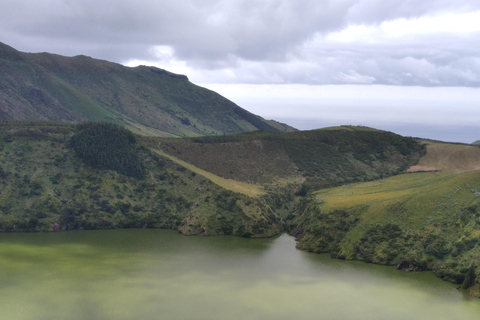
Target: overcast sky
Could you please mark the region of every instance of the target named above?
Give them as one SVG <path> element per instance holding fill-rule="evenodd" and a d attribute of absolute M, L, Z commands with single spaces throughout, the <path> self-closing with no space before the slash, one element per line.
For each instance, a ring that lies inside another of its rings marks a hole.
<path fill-rule="evenodd" d="M 154 65 L 174 72 L 186 74 L 191 81 L 219 92 L 243 107 L 264 117 L 284 121 L 302 130 L 340 124 L 363 124 L 403 134 L 451 141 L 472 142 L 480 139 L 478 124 L 480 117 L 480 2 L 476 0 L 183 0 L 76 0 L 0 0 L 0 41 L 21 51 L 34 52 L 50 52 L 70 56 L 81 54 L 133 66 L 141 64 Z"/>

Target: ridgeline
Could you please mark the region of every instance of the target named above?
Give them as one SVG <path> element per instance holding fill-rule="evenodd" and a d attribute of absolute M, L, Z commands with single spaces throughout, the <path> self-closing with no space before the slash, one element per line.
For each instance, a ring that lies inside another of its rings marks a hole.
<path fill-rule="evenodd" d="M 268 121 L 241 108 L 227 99 L 214 92 L 191 83 L 186 76 L 173 73 L 153 67 L 142 66 L 131 68 L 118 64 L 83 56 L 68 57 L 47 53 L 22 53 L 0 42 L 0 99 L 2 103 L 0 111 L 0 119 L 69 121 L 73 122 L 88 121 L 110 122 L 122 125 L 139 134 L 172 137 L 230 134 L 259 130 L 283 132 L 296 130 L 288 126 L 274 121 Z"/>

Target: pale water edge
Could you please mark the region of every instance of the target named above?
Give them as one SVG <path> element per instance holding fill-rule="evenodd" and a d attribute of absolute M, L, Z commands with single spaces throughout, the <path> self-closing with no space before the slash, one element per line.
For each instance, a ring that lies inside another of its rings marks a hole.
<path fill-rule="evenodd" d="M 173 231 L 150 229 L 79 231 L 36 234 L 0 234 L 0 320 L 44 320 L 69 319 L 73 320 L 172 319 L 312 319 L 427 320 L 480 319 L 480 302 L 456 290 L 454 285 L 442 281 L 430 273 L 407 273 L 386 267 L 357 262 L 347 262 L 296 250 L 294 238 L 286 235 L 271 239 L 246 239 L 235 237 L 184 237 Z"/>

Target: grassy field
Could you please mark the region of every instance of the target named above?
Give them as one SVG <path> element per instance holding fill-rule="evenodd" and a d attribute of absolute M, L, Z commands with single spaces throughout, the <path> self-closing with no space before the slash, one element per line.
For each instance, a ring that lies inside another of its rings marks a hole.
<path fill-rule="evenodd" d="M 408 225 L 419 227 L 427 218 L 431 218 L 433 213 L 447 213 L 451 208 L 470 206 L 477 203 L 477 199 L 480 195 L 476 190 L 480 190 L 480 171 L 460 174 L 440 172 L 428 172 L 409 174 L 405 174 L 371 182 L 346 185 L 341 187 L 323 190 L 314 194 L 325 203 L 321 209 L 325 211 L 342 210 L 362 206 L 366 208 L 362 216 L 363 222 L 374 223 L 389 221 L 404 225 Z M 403 207 L 398 210 L 391 210 L 394 206 Z"/>

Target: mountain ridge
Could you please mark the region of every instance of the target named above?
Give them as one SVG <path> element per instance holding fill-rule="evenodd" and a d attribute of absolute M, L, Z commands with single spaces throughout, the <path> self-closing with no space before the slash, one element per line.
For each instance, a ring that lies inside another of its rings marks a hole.
<path fill-rule="evenodd" d="M 219 94 L 191 83 L 186 76 L 173 73 L 159 68 L 146 66 L 130 67 L 81 55 L 69 57 L 48 53 L 23 53 L 5 44 L 0 43 L 0 67 L 2 71 L 0 78 L 0 118 L 5 119 L 25 119 L 77 121 L 104 121 L 120 124 L 139 134 L 163 136 L 192 136 L 230 134 L 259 130 L 274 131 L 294 131 L 295 129 L 287 125 L 268 121 L 243 109 Z"/>

